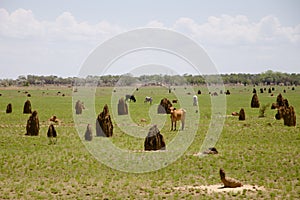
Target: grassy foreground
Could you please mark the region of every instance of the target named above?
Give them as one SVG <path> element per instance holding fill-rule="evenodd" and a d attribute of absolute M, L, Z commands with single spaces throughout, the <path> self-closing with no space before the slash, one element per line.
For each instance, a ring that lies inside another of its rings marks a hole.
<path fill-rule="evenodd" d="M 261 105 L 276 102 L 277 93 L 281 92 L 295 108 L 298 122 L 296 127 L 285 127 L 282 120 L 278 121 L 274 119 L 275 111 L 268 107 L 263 118 L 259 118 L 259 109 L 251 109 L 252 87 L 237 86 L 225 88 L 231 90 L 231 95 L 227 96 L 226 118 L 222 133 L 216 145 L 219 154 L 200 158 L 193 155 L 199 152 L 209 126 L 211 113 L 210 106 L 210 96 L 205 88 L 195 87 L 196 92 L 199 88 L 204 94 L 198 95 L 200 116 L 199 127 L 193 142 L 186 152 L 175 162 L 157 171 L 145 173 L 128 173 L 115 170 L 97 161 L 86 149 L 74 126 L 72 99 L 72 88 L 51 87 L 35 88 L 0 88 L 0 110 L 0 199 L 149 199 L 295 199 L 300 198 L 300 121 L 300 88 L 296 87 L 295 92 L 286 87 L 276 87 L 272 98 L 269 93 L 258 94 Z M 218 172 L 220 167 L 224 168 L 228 175 L 241 181 L 245 184 L 263 186 L 265 190 L 253 192 L 245 190 L 238 193 L 208 193 L 207 191 L 190 189 L 186 191 L 174 190 L 179 186 L 195 186 L 215 184 L 221 184 Z M 143 102 L 145 96 L 152 96 L 156 105 L 163 96 L 172 99 L 176 98 L 173 93 L 169 94 L 165 87 L 142 88 L 135 92 L 137 103 L 129 103 L 131 117 L 134 122 L 142 126 L 150 122 L 148 112 L 150 105 Z M 38 111 L 41 127 L 39 137 L 24 137 L 26 124 L 29 115 L 21 114 L 25 100 L 30 99 L 33 109 Z M 123 133 L 114 121 L 114 136 L 108 139 L 121 148 L 132 150 L 142 150 L 144 139 L 131 137 Z M 61 120 L 61 124 L 56 126 L 58 133 L 58 141 L 56 145 L 48 145 L 47 130 L 49 124 L 48 120 L 54 114 Z M 109 104 L 111 110 L 110 99 L 113 88 L 97 88 L 96 97 L 96 112 L 100 113 L 105 103 Z M 176 136 L 176 132 L 170 132 L 169 116 L 166 116 L 166 123 L 161 132 L 167 144 Z M 245 109 L 246 121 L 239 121 L 237 117 L 229 116 L 234 111 L 238 112 L 241 108 Z M 5 110 L 8 103 L 12 103 L 13 109 L 12 114 L 6 114 Z M 185 94 L 184 98 L 189 99 L 192 105 L 192 95 Z M 144 118 L 148 121 L 141 125 L 140 118 Z M 24 91 L 28 91 L 32 97 L 27 97 Z M 287 89 L 287 93 L 283 93 L 283 89 Z"/>

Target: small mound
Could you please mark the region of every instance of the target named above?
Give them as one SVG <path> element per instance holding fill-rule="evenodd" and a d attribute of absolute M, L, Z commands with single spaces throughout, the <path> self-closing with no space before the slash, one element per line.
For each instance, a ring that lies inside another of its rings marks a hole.
<path fill-rule="evenodd" d="M 187 192 L 191 190 L 200 190 L 207 191 L 208 194 L 216 192 L 218 193 L 223 192 L 243 192 L 244 190 L 249 191 L 255 192 L 260 191 L 264 191 L 265 189 L 264 187 L 260 187 L 255 185 L 243 185 L 242 187 L 232 188 L 227 188 L 220 184 L 215 184 L 217 185 L 210 185 L 192 186 L 185 186 L 175 187 L 173 188 L 174 190 L 187 191 Z"/>

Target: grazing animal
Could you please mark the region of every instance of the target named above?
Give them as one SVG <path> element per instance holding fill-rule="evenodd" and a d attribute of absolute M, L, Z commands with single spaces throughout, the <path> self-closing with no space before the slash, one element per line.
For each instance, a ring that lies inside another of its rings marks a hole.
<path fill-rule="evenodd" d="M 52 118 L 49 119 L 50 122 L 58 123 L 61 121 L 54 115 L 50 117 Z"/>
<path fill-rule="evenodd" d="M 51 124 L 48 129 L 47 136 L 49 139 L 49 144 L 56 144 L 57 138 L 56 140 L 57 134 L 57 133 L 53 124 Z"/>
<path fill-rule="evenodd" d="M 226 177 L 225 172 L 223 169 L 220 169 L 219 173 L 220 172 L 221 181 L 223 182 L 224 186 L 225 187 L 234 188 L 243 186 L 241 182 L 235 179 L 228 177 Z"/>
<path fill-rule="evenodd" d="M 239 113 L 237 112 L 232 112 L 232 116 L 239 116 Z"/>
<path fill-rule="evenodd" d="M 146 96 L 144 102 L 145 103 L 150 102 L 150 104 L 152 104 L 153 98 L 148 96 Z"/>
<path fill-rule="evenodd" d="M 125 101 L 129 100 L 131 103 L 131 101 L 136 102 L 136 99 L 134 95 L 128 95 L 128 93 L 125 97 Z"/>
<path fill-rule="evenodd" d="M 176 123 L 177 121 L 181 121 L 182 126 L 181 130 L 182 129 L 183 131 L 185 123 L 185 118 L 186 112 L 185 110 L 181 108 L 181 109 L 176 110 L 176 108 L 172 107 L 170 109 L 171 113 L 170 111 L 171 117 L 170 115 L 171 121 L 171 132 L 173 129 L 175 132 L 176 128 Z M 174 129 L 173 128 L 174 126 Z"/>
<path fill-rule="evenodd" d="M 171 103 L 177 103 L 179 101 L 176 99 L 171 101 L 173 102 Z"/>
<path fill-rule="evenodd" d="M 195 94 L 193 97 L 193 106 L 198 106 L 198 98 Z"/>
<path fill-rule="evenodd" d="M 210 148 L 207 150 L 202 153 L 204 154 L 218 154 L 218 152 L 216 148 L 215 147 L 211 147 L 213 148 Z"/>
<path fill-rule="evenodd" d="M 212 94 L 211 92 L 211 96 L 218 96 L 218 93 L 217 92 L 213 92 Z"/>

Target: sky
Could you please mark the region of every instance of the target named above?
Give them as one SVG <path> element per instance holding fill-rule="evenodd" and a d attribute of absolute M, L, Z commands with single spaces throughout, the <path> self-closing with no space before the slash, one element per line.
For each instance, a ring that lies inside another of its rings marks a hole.
<path fill-rule="evenodd" d="M 198 0 L 182 1 L 166 0 L 162 1 L 154 0 L 99 1 L 59 0 L 46 1 L 30 0 L 0 0 L 0 79 L 11 78 L 16 78 L 20 75 L 34 74 L 39 75 L 55 75 L 63 77 L 77 76 L 84 62 L 95 49 L 104 42 L 125 32 L 139 28 L 152 27 L 167 29 L 178 32 L 190 38 L 201 46 L 215 65 L 219 73 L 259 73 L 269 70 L 292 73 L 300 73 L 300 0 L 255 0 L 249 1 L 227 0 L 214 0 L 206 1 Z M 155 52 L 152 56 L 153 60 L 149 59 L 147 63 L 139 62 L 133 63 L 129 60 L 138 60 L 142 61 L 149 57 L 148 51 L 131 55 L 114 65 L 108 73 L 115 74 L 129 73 L 132 65 L 150 66 L 153 61 L 159 66 L 163 63 L 170 69 L 164 72 L 173 72 L 172 66 L 180 74 L 189 73 L 194 74 L 193 70 L 183 67 L 183 69 L 177 66 L 183 63 L 176 58 Z M 171 62 L 158 62 L 161 58 Z"/>

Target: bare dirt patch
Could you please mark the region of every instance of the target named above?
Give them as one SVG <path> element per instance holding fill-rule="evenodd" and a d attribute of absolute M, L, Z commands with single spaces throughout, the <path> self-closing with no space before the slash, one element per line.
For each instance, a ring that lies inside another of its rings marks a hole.
<path fill-rule="evenodd" d="M 221 184 L 217 184 L 215 185 L 210 185 L 192 186 L 184 186 L 176 187 L 172 188 L 175 190 L 184 191 L 196 190 L 200 190 L 205 191 L 210 194 L 216 192 L 214 193 L 227 192 L 231 192 L 235 193 L 239 192 L 243 192 L 244 190 L 249 191 L 255 192 L 260 191 L 264 191 L 265 189 L 265 188 L 261 186 L 251 185 L 243 185 L 242 187 L 232 188 L 226 188 Z"/>

